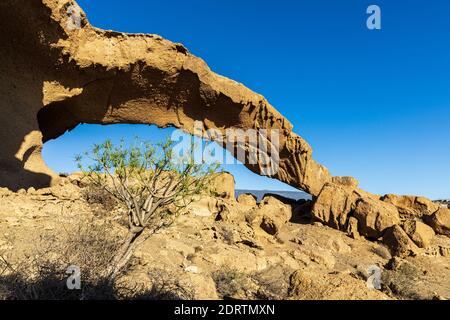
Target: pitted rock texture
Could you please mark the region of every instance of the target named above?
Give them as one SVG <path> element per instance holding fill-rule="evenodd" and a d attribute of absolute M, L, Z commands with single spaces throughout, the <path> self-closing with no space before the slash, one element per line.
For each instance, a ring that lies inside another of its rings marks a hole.
<path fill-rule="evenodd" d="M 45 165 L 41 157 L 42 143 L 54 139 L 82 123 L 112 124 L 119 123 L 131 123 L 154 124 L 160 127 L 178 127 L 192 134 L 205 134 L 194 130 L 194 121 L 202 121 L 205 130 L 216 129 L 221 133 L 214 140 L 222 141 L 227 128 L 250 129 L 278 129 L 280 133 L 280 149 L 279 170 L 273 177 L 315 195 L 319 193 L 324 183 L 331 179 L 327 169 L 313 161 L 311 148 L 303 139 L 293 132 L 291 123 L 285 118 L 261 95 L 253 92 L 241 84 L 213 73 L 203 60 L 194 56 L 182 45 L 168 41 L 156 35 L 125 34 L 93 28 L 81 10 L 80 28 L 73 28 L 70 6 L 78 7 L 74 1 L 62 0 L 13 1 L 7 0 L 0 2 L 0 72 L 0 108 L 8 117 L 1 118 L 0 133 L 2 143 L 0 180 L 3 186 L 13 189 L 48 186 L 57 179 L 57 175 Z M 250 170 L 259 174 L 263 169 L 262 164 L 247 164 Z M 248 150 L 249 144 L 228 147 Z"/>
<path fill-rule="evenodd" d="M 438 207 L 427 199 L 416 197 L 379 196 L 362 191 L 355 179 L 347 177 L 332 177 L 326 168 L 314 161 L 310 145 L 294 132 L 292 124 L 275 109 L 265 98 L 242 85 L 212 72 L 204 61 L 191 54 L 183 45 L 171 42 L 156 35 L 128 34 L 98 29 L 92 26 L 74 0 L 37 0 L 33 1 L 1 0 L 0 5 L 0 109 L 4 115 L 0 120 L 1 151 L 0 156 L 0 186 L 15 190 L 46 187 L 57 184 L 59 177 L 42 161 L 41 152 L 43 143 L 58 137 L 82 123 L 111 124 L 119 123 L 154 124 L 160 127 L 178 127 L 191 134 L 202 135 L 209 129 L 217 129 L 216 135 L 209 137 L 219 142 L 224 142 L 226 129 L 279 129 L 279 169 L 272 177 L 310 193 L 314 200 L 312 213 L 315 218 L 332 227 L 373 238 L 382 237 L 385 231 L 407 220 L 418 218 L 426 222 L 438 233 L 448 235 L 448 221 L 450 210 L 442 208 L 438 213 Z M 247 144 L 224 144 L 229 150 L 239 154 L 239 150 L 249 151 L 252 146 Z M 246 160 L 246 166 L 255 173 L 262 174 L 265 168 L 262 162 L 251 164 Z M 79 27 L 74 28 L 73 17 L 74 7 L 81 15 Z M 197 120 L 203 124 L 202 132 L 196 132 L 194 124 Z M 233 198 L 232 191 L 224 190 L 225 198 Z M 270 140 L 269 146 L 276 141 Z"/>

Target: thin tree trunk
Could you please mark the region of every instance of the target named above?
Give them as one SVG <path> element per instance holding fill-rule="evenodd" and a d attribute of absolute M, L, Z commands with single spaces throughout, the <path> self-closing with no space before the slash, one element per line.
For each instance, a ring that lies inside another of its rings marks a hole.
<path fill-rule="evenodd" d="M 119 249 L 117 253 L 114 257 L 109 267 L 106 272 L 106 276 L 112 283 L 121 270 L 124 268 L 131 258 L 135 250 L 138 238 L 143 234 L 144 228 L 140 231 L 136 232 L 130 232 L 126 240 Z"/>

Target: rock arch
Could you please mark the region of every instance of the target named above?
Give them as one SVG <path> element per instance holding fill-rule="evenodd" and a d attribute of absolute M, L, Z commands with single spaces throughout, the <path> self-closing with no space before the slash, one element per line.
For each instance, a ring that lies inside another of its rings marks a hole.
<path fill-rule="evenodd" d="M 156 35 L 144 35 L 126 34 L 97 29 L 90 25 L 81 9 L 80 29 L 70 24 L 69 7 L 78 5 L 73 1 L 65 0 L 13 1 L 5 0 L 0 3 L 0 37 L 2 41 L 0 69 L 2 86 L 0 106 L 6 116 L 1 119 L 0 137 L 4 141 L 0 158 L 1 169 L 0 176 L 1 185 L 14 189 L 48 185 L 58 177 L 44 163 L 40 154 L 44 141 L 56 138 L 81 123 L 111 124 L 116 123 L 140 123 L 155 124 L 161 127 L 174 126 L 193 134 L 193 121 L 202 121 L 206 129 L 214 128 L 224 133 L 227 128 L 256 129 L 278 129 L 280 133 L 280 169 L 273 177 L 317 196 L 323 185 L 332 179 L 327 169 L 313 161 L 311 147 L 300 137 L 292 131 L 292 125 L 262 96 L 251 91 L 241 84 L 216 74 L 210 70 L 204 61 L 194 56 L 181 44 L 173 43 Z M 261 173 L 261 166 L 246 164 L 252 172 Z"/>
<path fill-rule="evenodd" d="M 42 145 L 47 140 L 56 138 L 81 123 L 96 123 L 100 124 L 131 123 L 155 124 L 161 127 L 173 126 L 195 134 L 193 121 L 201 121 L 206 129 L 216 128 L 223 135 L 227 128 L 252 129 L 279 129 L 279 171 L 272 177 L 313 195 L 312 215 L 317 220 L 355 236 L 358 232 L 367 237 L 382 238 L 395 254 L 403 255 L 417 250 L 409 237 L 415 238 L 415 230 L 402 226 L 420 219 L 429 224 L 436 232 L 449 236 L 450 210 L 438 206 L 429 200 L 421 197 L 370 194 L 358 188 L 358 182 L 350 177 L 332 177 L 328 170 L 313 160 L 311 146 L 294 132 L 292 125 L 260 95 L 253 92 L 241 84 L 216 74 L 210 70 L 203 60 L 194 56 L 182 45 L 168 41 L 156 35 L 127 34 L 97 29 L 90 25 L 81 9 L 72 0 L 36 0 L 32 1 L 2 0 L 0 5 L 0 109 L 4 116 L 0 118 L 0 186 L 14 190 L 31 187 L 46 187 L 58 181 L 59 176 L 46 166 L 41 156 Z M 80 11 L 79 28 L 73 28 L 73 20 L 68 14 Z M 261 165 L 245 164 L 254 173 L 261 173 Z"/>

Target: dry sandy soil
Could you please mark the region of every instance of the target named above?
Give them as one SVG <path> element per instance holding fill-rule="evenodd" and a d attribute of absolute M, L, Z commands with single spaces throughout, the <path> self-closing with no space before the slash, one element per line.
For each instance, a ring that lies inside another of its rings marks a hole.
<path fill-rule="evenodd" d="M 295 209 L 298 205 L 267 196 L 260 204 L 253 204 L 250 197 L 239 202 L 233 198 L 206 197 L 190 206 L 174 225 L 152 236 L 141 245 L 122 279 L 125 283 L 149 288 L 168 279 L 172 296 L 159 296 L 163 298 L 210 299 L 233 298 L 258 299 L 450 299 L 450 238 L 437 235 L 428 249 L 422 249 L 414 256 L 403 259 L 392 258 L 388 249 L 381 243 L 360 238 L 354 239 L 342 232 L 310 221 L 307 213 Z M 46 244 L 65 243 L 67 234 L 81 223 L 90 224 L 108 223 L 107 232 L 119 236 L 125 232 L 122 222 L 123 212 L 105 197 L 94 194 L 89 188 L 79 186 L 78 181 L 64 179 L 61 185 L 41 190 L 19 190 L 18 194 L 5 189 L 0 189 L 0 253 L 11 265 L 20 265 L 28 257 L 42 248 L 42 238 Z M 380 267 L 382 284 L 380 290 L 367 288 L 370 266 Z M 2 281 L 9 271 L 0 269 Z"/>

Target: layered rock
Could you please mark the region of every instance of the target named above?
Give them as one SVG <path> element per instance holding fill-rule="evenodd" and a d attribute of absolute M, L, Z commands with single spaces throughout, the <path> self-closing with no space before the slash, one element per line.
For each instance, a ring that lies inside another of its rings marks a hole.
<path fill-rule="evenodd" d="M 439 205 L 438 205 L 427 199 L 423 197 L 409 196 L 402 196 L 389 194 L 382 197 L 381 200 L 388 203 L 395 205 L 398 209 L 401 215 L 405 217 L 421 217 L 429 215 L 435 212 L 439 209 Z"/>
<path fill-rule="evenodd" d="M 0 136 L 2 143 L 0 180 L 2 185 L 15 190 L 31 186 L 46 187 L 59 178 L 45 164 L 41 157 L 42 143 L 54 139 L 82 123 L 112 124 L 119 123 L 131 123 L 154 124 L 160 127 L 178 127 L 192 134 L 203 135 L 209 129 L 216 129 L 216 135 L 211 138 L 222 143 L 226 140 L 225 134 L 227 129 L 270 129 L 279 131 L 279 170 L 271 176 L 315 195 L 319 193 L 324 183 L 331 179 L 327 169 L 312 160 L 312 149 L 304 140 L 292 131 L 292 124 L 284 117 L 262 96 L 234 81 L 218 75 L 211 71 L 203 60 L 194 56 L 182 45 L 168 41 L 156 35 L 127 34 L 97 29 L 90 25 L 83 12 L 73 0 L 40 0 L 36 1 L 0 1 L 0 57 L 0 97 L 0 108 L 7 117 L 2 117 L 0 125 Z M 259 163 L 253 164 L 246 160 L 246 166 L 255 173 L 262 173 L 266 168 L 259 158 Z M 250 144 L 246 142 L 225 145 L 230 149 L 242 149 L 248 151 Z M 194 122 L 199 120 L 203 126 L 202 132 L 196 132 Z M 74 24 L 74 12 L 80 12 L 79 25 Z"/>
<path fill-rule="evenodd" d="M 368 193 L 359 189 L 355 180 L 348 178 L 338 178 L 334 177 L 332 182 L 326 183 L 313 204 L 312 213 L 314 219 L 330 227 L 344 231 L 353 238 L 357 238 L 361 235 L 374 240 L 381 239 L 388 245 L 394 255 L 399 255 L 403 256 L 417 252 L 417 247 L 424 248 L 429 247 L 436 233 L 449 236 L 450 226 L 450 210 L 440 207 L 424 197 L 388 195 L 380 196 Z"/>

